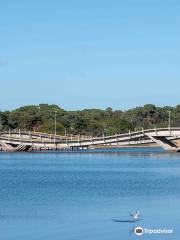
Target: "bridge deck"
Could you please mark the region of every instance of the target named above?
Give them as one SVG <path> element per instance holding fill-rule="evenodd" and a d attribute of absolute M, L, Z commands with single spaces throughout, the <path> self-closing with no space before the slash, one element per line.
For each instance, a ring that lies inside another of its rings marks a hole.
<path fill-rule="evenodd" d="M 95 145 L 115 145 L 119 146 L 130 145 L 144 144 L 151 143 L 155 143 L 167 150 L 172 149 L 178 150 L 178 146 L 172 144 L 172 140 L 179 139 L 180 137 L 180 128 L 160 128 L 158 129 L 149 129 L 135 132 L 131 132 L 123 134 L 111 135 L 113 136 L 93 137 L 84 138 L 77 136 L 69 137 L 47 134 L 48 133 L 24 132 L 4 132 L 0 133 L 0 141 L 1 145 L 13 147 L 17 149 L 27 149 L 30 147 L 39 147 L 56 149 L 67 148 L 83 147 L 87 147 Z M 25 148 L 21 147 L 18 147 L 20 145 L 29 146 Z"/>

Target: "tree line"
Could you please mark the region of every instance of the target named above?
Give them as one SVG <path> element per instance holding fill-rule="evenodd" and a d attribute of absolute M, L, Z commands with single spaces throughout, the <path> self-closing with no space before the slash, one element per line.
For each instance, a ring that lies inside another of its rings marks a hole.
<path fill-rule="evenodd" d="M 100 109 L 87 109 L 75 111 L 67 111 L 56 105 L 40 104 L 38 105 L 26 106 L 10 111 L 0 111 L 0 131 L 18 130 L 19 129 L 27 131 L 37 131 L 41 132 L 54 133 L 56 128 L 57 134 L 66 135 L 74 135 L 79 134 L 83 135 L 96 136 L 109 135 L 128 132 L 130 129 L 131 131 L 149 128 L 160 127 L 167 127 L 169 123 L 169 110 L 170 112 L 172 126 L 180 127 L 180 105 L 173 107 L 166 106 L 162 107 L 158 107 L 152 104 L 147 104 L 143 106 L 130 109 L 125 111 L 115 110 L 109 107 L 104 110 Z"/>

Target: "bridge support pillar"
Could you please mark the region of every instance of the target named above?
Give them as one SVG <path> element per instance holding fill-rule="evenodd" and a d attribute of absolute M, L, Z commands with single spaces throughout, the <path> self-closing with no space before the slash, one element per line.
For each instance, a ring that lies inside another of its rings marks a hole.
<path fill-rule="evenodd" d="M 168 139 L 164 136 L 150 136 L 149 134 L 149 136 L 153 141 L 154 142 L 158 144 L 156 145 L 158 145 L 164 149 L 168 151 L 176 151 L 176 152 L 180 151 L 180 150 L 172 141 Z"/>

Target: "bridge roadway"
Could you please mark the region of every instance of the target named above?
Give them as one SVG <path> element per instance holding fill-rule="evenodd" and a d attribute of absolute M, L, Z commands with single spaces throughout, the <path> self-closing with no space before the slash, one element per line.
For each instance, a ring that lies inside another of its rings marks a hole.
<path fill-rule="evenodd" d="M 94 137 L 83 138 L 78 136 L 72 137 L 68 137 L 44 133 L 30 132 L 4 132 L 0 133 L 0 144 L 2 149 L 6 151 L 27 151 L 33 149 L 50 149 L 54 150 L 69 149 L 73 149 L 94 147 L 106 145 L 107 146 L 124 146 L 141 145 L 145 144 L 154 143 L 169 151 L 180 151 L 180 147 L 176 144 L 176 140 L 180 139 L 180 128 L 161 128 L 157 129 L 150 129 L 134 132 L 130 132 L 125 134 L 121 134 L 109 136 L 98 137 Z"/>

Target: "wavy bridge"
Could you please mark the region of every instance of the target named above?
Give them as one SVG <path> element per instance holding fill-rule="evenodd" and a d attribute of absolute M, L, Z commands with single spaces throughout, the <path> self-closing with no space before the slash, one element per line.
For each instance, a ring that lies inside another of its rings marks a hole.
<path fill-rule="evenodd" d="M 94 137 L 82 137 L 78 136 L 70 137 L 34 132 L 0 132 L 0 147 L 2 151 L 24 151 L 39 150 L 41 149 L 46 150 L 79 149 L 107 146 L 117 147 L 126 146 L 148 146 L 148 144 L 155 144 L 159 146 L 168 151 L 180 151 L 180 146 L 178 146 L 178 141 L 180 138 L 180 128 L 153 128 L 155 129 L 150 129 L 133 132 L 129 132 L 125 134 L 119 134 L 110 136 Z"/>

